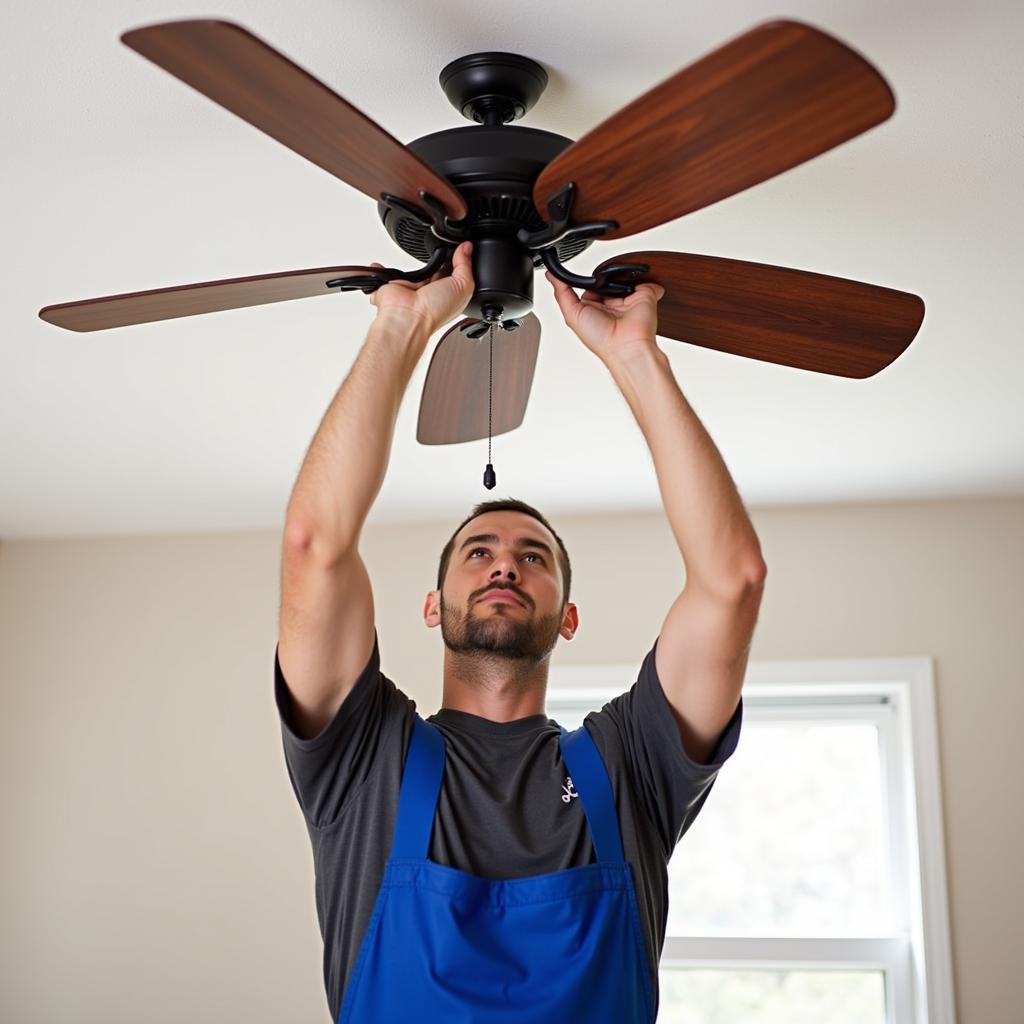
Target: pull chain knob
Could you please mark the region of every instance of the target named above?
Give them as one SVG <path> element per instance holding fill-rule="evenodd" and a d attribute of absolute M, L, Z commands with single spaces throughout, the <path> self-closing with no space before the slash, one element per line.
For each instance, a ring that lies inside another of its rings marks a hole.
<path fill-rule="evenodd" d="M 488 406 L 488 462 L 483 477 L 484 488 L 493 489 L 496 485 L 496 475 L 491 460 L 492 399 L 493 387 L 493 345 L 495 325 L 492 320 L 489 329 L 489 383 Z"/>

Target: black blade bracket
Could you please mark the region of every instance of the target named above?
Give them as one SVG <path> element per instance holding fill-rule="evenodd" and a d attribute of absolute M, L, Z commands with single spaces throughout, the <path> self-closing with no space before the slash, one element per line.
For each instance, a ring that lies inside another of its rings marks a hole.
<path fill-rule="evenodd" d="M 543 229 L 532 232 L 521 229 L 516 237 L 529 250 L 538 250 L 546 268 L 558 279 L 571 286 L 610 296 L 627 296 L 635 290 L 635 283 L 615 279 L 623 277 L 639 277 L 650 269 L 647 264 L 614 263 L 604 266 L 596 275 L 580 275 L 572 273 L 559 261 L 556 245 L 569 239 L 598 238 L 605 233 L 618 227 L 618 223 L 613 220 L 600 221 L 575 225 L 571 225 L 571 215 L 576 196 L 576 184 L 571 181 L 549 198 L 547 205 L 548 223 Z"/>
<path fill-rule="evenodd" d="M 392 268 L 367 268 L 369 272 L 365 275 L 333 279 L 325 282 L 325 286 L 342 292 L 360 290 L 365 294 L 372 293 L 382 286 L 393 281 L 423 282 L 435 273 L 444 269 L 450 263 L 455 247 L 442 245 L 435 249 L 430 259 L 423 267 L 409 271 Z"/>

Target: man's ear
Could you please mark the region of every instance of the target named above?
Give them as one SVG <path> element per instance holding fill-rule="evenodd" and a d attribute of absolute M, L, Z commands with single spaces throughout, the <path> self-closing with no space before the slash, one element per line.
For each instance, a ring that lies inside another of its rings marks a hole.
<path fill-rule="evenodd" d="M 579 617 L 577 607 L 571 603 L 567 603 L 559 633 L 563 637 L 568 640 L 572 639 L 579 626 Z"/>
<path fill-rule="evenodd" d="M 440 623 L 440 592 L 437 590 L 432 590 L 427 593 L 424 603 L 423 614 L 425 625 L 429 628 L 437 627 Z"/>

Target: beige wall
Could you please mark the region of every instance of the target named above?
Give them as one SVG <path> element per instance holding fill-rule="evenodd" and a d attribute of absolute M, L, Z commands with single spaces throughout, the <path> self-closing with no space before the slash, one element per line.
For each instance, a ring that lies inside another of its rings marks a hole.
<path fill-rule="evenodd" d="M 309 1022 L 329 1020 L 322 990 L 310 847 L 286 777 L 271 690 L 278 605 L 279 537 L 271 531 L 244 534 L 10 542 L 0 545 L 0 809 L 4 828 L 3 921 L 0 932 L 0 1019 L 21 1024 L 204 1021 Z M 771 659 L 929 655 L 935 657 L 957 1004 L 964 1024 L 1005 1024 L 1022 1019 L 1014 959 L 1021 946 L 1021 872 L 1024 862 L 1021 630 L 1024 571 L 1024 499 L 754 510 L 753 515 L 770 572 L 752 657 Z M 574 560 L 574 598 L 582 624 L 576 639 L 555 649 L 557 663 L 637 662 L 650 647 L 683 580 L 681 560 L 662 515 L 554 518 Z M 433 584 L 437 554 L 464 510 L 456 509 L 450 523 L 367 527 L 362 548 L 374 582 L 383 669 L 430 714 L 440 700 L 441 634 L 422 625 L 422 597 Z"/>

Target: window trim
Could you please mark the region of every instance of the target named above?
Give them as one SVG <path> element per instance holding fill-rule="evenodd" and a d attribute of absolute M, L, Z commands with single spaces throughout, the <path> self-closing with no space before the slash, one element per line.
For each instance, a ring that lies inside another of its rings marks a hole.
<path fill-rule="evenodd" d="M 802 715 L 832 704 L 834 712 L 867 702 L 883 712 L 877 715 L 887 799 L 905 813 L 884 818 L 897 822 L 889 837 L 891 862 L 898 873 L 895 890 L 906 895 L 910 905 L 900 909 L 902 921 L 909 921 L 909 935 L 872 938 L 771 938 L 667 937 L 661 963 L 665 966 L 836 966 L 882 968 L 886 974 L 887 1024 L 954 1024 L 955 1016 L 933 659 L 923 657 L 750 661 L 743 688 L 744 705 L 783 710 Z M 624 680 L 636 679 L 637 665 L 550 666 L 546 713 L 555 718 L 561 709 L 595 709 L 624 690 Z"/>

